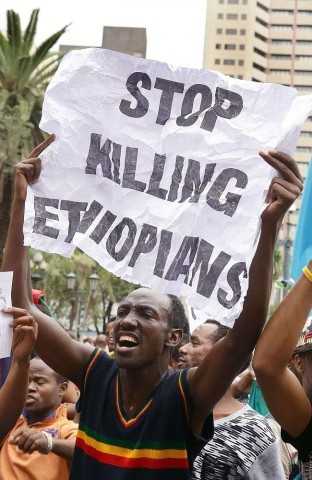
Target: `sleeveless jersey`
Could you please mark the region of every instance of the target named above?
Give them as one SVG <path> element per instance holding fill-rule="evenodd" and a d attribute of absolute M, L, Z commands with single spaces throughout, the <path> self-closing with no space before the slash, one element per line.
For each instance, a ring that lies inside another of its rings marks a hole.
<path fill-rule="evenodd" d="M 145 406 L 136 417 L 127 420 L 122 411 L 118 382 L 118 365 L 103 352 L 97 352 L 91 361 L 86 374 L 84 390 L 79 403 L 80 421 L 72 467 L 71 480 L 185 480 L 190 478 L 193 460 L 213 433 L 213 420 L 211 415 L 207 418 L 203 431 L 204 438 L 194 437 L 189 426 L 188 413 L 190 406 L 190 396 L 186 370 L 175 372 L 166 372 L 153 392 Z"/>

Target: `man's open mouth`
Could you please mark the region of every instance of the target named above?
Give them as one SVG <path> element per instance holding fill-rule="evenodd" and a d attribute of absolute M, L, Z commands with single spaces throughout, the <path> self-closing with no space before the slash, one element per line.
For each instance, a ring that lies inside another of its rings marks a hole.
<path fill-rule="evenodd" d="M 136 347 L 139 343 L 137 339 L 135 337 L 128 335 L 125 334 L 123 335 L 124 334 L 120 335 L 117 341 L 117 346 L 120 348 L 127 348 L 127 349 Z"/>

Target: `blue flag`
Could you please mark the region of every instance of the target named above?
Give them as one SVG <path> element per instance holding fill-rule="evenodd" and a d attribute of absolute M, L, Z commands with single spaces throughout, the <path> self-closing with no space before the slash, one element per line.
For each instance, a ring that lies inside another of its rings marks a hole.
<path fill-rule="evenodd" d="M 296 281 L 300 276 L 303 268 L 312 258 L 312 161 L 310 161 L 309 167 L 304 189 L 298 225 L 297 226 L 293 255 L 292 267 L 291 272 L 291 277 Z"/>

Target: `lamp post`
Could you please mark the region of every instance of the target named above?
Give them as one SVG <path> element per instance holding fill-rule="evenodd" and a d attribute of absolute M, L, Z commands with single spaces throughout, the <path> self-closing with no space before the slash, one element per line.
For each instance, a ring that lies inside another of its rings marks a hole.
<path fill-rule="evenodd" d="M 88 278 L 89 282 L 90 290 L 92 294 L 96 291 L 98 283 L 100 277 L 98 276 L 96 272 L 93 272 Z"/>
<path fill-rule="evenodd" d="M 75 322 L 77 326 L 77 338 L 80 339 L 81 319 L 81 310 L 83 297 L 85 293 L 88 293 L 88 291 L 82 289 L 76 288 L 77 276 L 73 271 L 65 275 L 67 283 L 67 289 L 73 293 L 75 297 L 76 301 L 76 309 Z M 96 292 L 98 281 L 100 277 L 94 272 L 88 277 L 89 285 L 89 291 L 92 295 Z"/>
<path fill-rule="evenodd" d="M 31 270 L 32 268 L 31 275 L 32 283 L 35 289 L 37 289 L 40 285 L 44 277 L 44 274 L 47 267 L 47 265 L 41 252 L 37 251 L 34 255 L 31 261 Z"/>

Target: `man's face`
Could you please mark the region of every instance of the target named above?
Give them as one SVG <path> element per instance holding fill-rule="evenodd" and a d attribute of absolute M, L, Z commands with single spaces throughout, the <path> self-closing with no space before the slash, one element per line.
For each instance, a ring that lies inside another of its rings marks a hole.
<path fill-rule="evenodd" d="M 165 351 L 165 345 L 168 340 L 169 329 L 168 322 L 171 306 L 169 297 L 154 291 L 148 289 L 140 288 L 132 293 L 119 304 L 116 322 L 114 326 L 115 354 L 116 361 L 121 368 L 140 368 L 159 361 Z"/>
<path fill-rule="evenodd" d="M 30 363 L 28 391 L 25 402 L 25 409 L 26 413 L 40 415 L 44 416 L 57 408 L 60 404 L 65 391 L 66 383 L 62 384 L 58 383 L 54 371 L 47 366 L 40 358 L 33 358 Z"/>
<path fill-rule="evenodd" d="M 214 324 L 208 324 L 204 324 L 195 329 L 191 335 L 190 342 L 184 345 L 180 349 L 180 353 L 178 366 L 181 368 L 194 367 L 199 365 L 204 359 L 207 354 L 213 346 L 215 344 L 214 335 L 218 327 Z"/>

